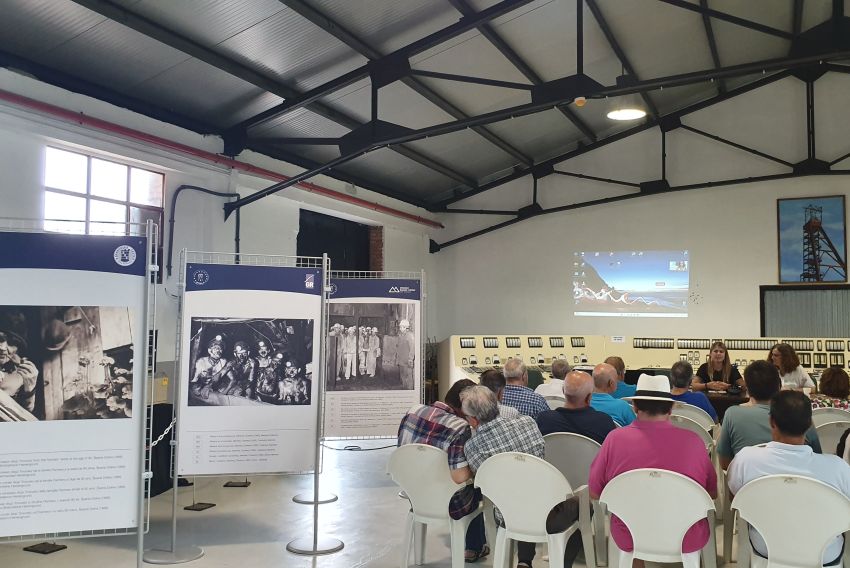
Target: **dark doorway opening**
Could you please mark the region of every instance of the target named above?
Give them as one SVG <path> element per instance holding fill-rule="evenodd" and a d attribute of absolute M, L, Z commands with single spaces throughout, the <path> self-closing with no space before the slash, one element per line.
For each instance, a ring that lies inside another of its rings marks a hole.
<path fill-rule="evenodd" d="M 331 261 L 331 269 L 335 271 L 370 271 L 369 226 L 355 222 L 307 210 L 301 209 L 297 247 L 297 255 L 321 257 L 323 253 L 327 253 Z"/>

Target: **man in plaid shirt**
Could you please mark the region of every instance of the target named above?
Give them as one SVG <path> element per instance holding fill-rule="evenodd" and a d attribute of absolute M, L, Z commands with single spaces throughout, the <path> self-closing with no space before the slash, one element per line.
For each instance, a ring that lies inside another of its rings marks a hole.
<path fill-rule="evenodd" d="M 462 410 L 476 434 L 465 445 L 466 458 L 474 474 L 490 456 L 506 452 L 521 452 L 544 459 L 545 443 L 535 421 L 526 415 L 512 420 L 506 420 L 500 416 L 496 395 L 485 386 L 473 386 L 461 392 Z M 553 533 L 562 532 L 578 518 L 578 502 L 573 498 L 556 506 L 548 516 L 546 526 L 548 532 Z M 535 543 L 517 542 L 518 568 L 530 568 L 535 554 Z M 572 542 L 565 552 L 565 567 L 571 567 L 581 545 L 581 539 L 576 542 Z M 504 525 L 501 514 L 496 510 L 497 524 Z M 517 490 L 522 491 L 518 485 Z"/>
<path fill-rule="evenodd" d="M 522 414 L 534 418 L 539 414 L 550 409 L 545 399 L 539 394 L 527 387 L 528 381 L 528 375 L 526 367 L 521 359 L 513 358 L 506 362 L 503 370 L 507 383 L 501 401 L 503 405 L 515 408 Z"/>
<path fill-rule="evenodd" d="M 471 435 L 469 424 L 464 420 L 461 408 L 460 393 L 463 389 L 476 385 L 472 380 L 464 379 L 454 383 L 447 393 L 444 402 L 437 401 L 431 405 L 417 405 L 411 408 L 402 420 L 398 432 L 398 446 L 414 443 L 430 445 L 446 451 L 448 455 L 448 463 L 452 479 L 456 483 L 464 483 L 473 477 L 463 448 Z M 470 484 L 458 490 L 452 497 L 449 504 L 449 516 L 454 519 L 459 519 L 475 510 L 480 502 L 480 492 Z M 466 537 L 466 558 L 476 560 L 487 553 L 482 515 L 478 515 L 469 526 Z"/>

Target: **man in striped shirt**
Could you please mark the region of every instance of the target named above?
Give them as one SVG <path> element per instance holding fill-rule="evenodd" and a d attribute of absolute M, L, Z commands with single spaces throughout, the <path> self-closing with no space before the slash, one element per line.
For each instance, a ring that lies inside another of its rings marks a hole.
<path fill-rule="evenodd" d="M 463 417 L 461 407 L 460 392 L 466 388 L 476 385 L 472 380 L 464 379 L 454 383 L 447 393 L 444 402 L 437 401 L 430 405 L 417 405 L 411 408 L 402 420 L 398 432 L 398 446 L 414 443 L 430 445 L 446 451 L 448 455 L 448 463 L 452 479 L 456 483 L 463 483 L 473 477 L 463 447 L 471 435 L 470 426 Z M 478 508 L 481 493 L 470 484 L 458 490 L 452 497 L 449 504 L 449 516 L 454 519 L 459 519 Z M 466 558 L 477 559 L 486 554 L 483 517 L 479 514 L 468 527 L 466 539 Z"/>

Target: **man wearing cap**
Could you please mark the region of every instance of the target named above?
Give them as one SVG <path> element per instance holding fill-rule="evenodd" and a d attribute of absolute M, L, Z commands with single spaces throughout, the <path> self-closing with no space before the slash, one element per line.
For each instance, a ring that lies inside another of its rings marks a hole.
<path fill-rule="evenodd" d="M 195 364 L 194 374 L 190 386 L 193 393 L 198 396 L 205 399 L 208 398 L 209 394 L 216 386 L 227 366 L 228 361 L 222 357 L 225 346 L 221 335 L 216 335 L 207 345 L 208 356 L 199 358 Z"/>
<path fill-rule="evenodd" d="M 617 371 L 613 366 L 607 363 L 601 363 L 595 366 L 592 373 L 594 384 L 594 390 L 591 400 L 591 406 L 598 411 L 606 413 L 620 426 L 626 426 L 634 420 L 635 414 L 629 403 L 622 399 L 617 399 L 612 396 L 617 387 Z"/>
<path fill-rule="evenodd" d="M 410 322 L 406 319 L 399 320 L 399 329 L 397 349 L 397 361 L 402 388 L 406 390 L 414 389 L 415 340 L 414 334 L 410 329 Z"/>
<path fill-rule="evenodd" d="M 359 367 L 358 366 L 359 376 L 365 376 L 367 373 L 367 361 L 369 349 L 369 339 L 370 328 L 363 326 L 359 327 L 358 341 Z"/>
<path fill-rule="evenodd" d="M 564 380 L 567 374 L 571 370 L 568 361 L 561 359 L 556 359 L 552 361 L 551 370 L 552 377 L 549 382 L 538 385 L 534 390 L 538 394 L 544 397 L 558 397 L 563 396 Z"/>
<path fill-rule="evenodd" d="M 641 374 L 638 381 L 635 395 L 630 398 L 636 410 L 636 420 L 629 426 L 617 429 L 608 434 L 591 466 L 589 480 L 590 497 L 597 500 L 607 484 L 618 475 L 635 469 L 652 468 L 668 470 L 687 476 L 703 487 L 713 499 L 717 493 L 717 481 L 715 471 L 705 447 L 699 436 L 693 432 L 674 426 L 670 421 L 671 411 L 674 403 L 668 378 L 664 376 L 653 376 Z M 690 527 L 683 538 L 682 553 L 699 553 L 709 540 L 709 528 L 707 520 L 703 519 Z M 611 536 L 620 550 L 629 553 L 633 551 L 632 536 L 625 524 L 613 514 L 611 520 Z"/>
<path fill-rule="evenodd" d="M 257 400 L 268 403 L 274 403 L 280 399 L 283 375 L 281 367 L 284 360 L 284 354 L 281 352 L 276 352 L 270 359 L 269 365 L 260 369 L 257 374 L 257 382 L 255 391 L 248 396 Z"/>
<path fill-rule="evenodd" d="M 256 379 L 255 375 L 257 366 L 256 362 L 250 355 L 250 351 L 247 343 L 243 341 L 237 341 L 234 345 L 234 359 L 230 362 L 229 369 L 225 374 L 229 384 L 221 391 L 224 394 L 238 396 L 244 396 L 256 387 Z"/>
<path fill-rule="evenodd" d="M 271 354 L 271 350 L 267 342 L 262 340 L 257 343 L 257 352 L 258 356 L 256 357 L 257 367 L 258 370 L 267 367 L 271 362 L 272 358 Z"/>
<path fill-rule="evenodd" d="M 368 332 L 368 348 L 366 360 L 366 373 L 370 378 L 374 378 L 375 376 L 377 365 L 377 359 L 381 356 L 380 340 L 377 327 L 372 327 Z"/>
<path fill-rule="evenodd" d="M 346 335 L 342 338 L 343 356 L 343 375 L 346 381 L 352 377 L 352 375 L 356 377 L 356 366 L 357 344 L 356 327 L 350 326 L 346 331 Z"/>
<path fill-rule="evenodd" d="M 786 390 L 775 395 L 770 401 L 769 420 L 772 440 L 763 447 L 752 446 L 741 449 L 729 466 L 727 480 L 730 491 L 735 494 L 747 483 L 764 476 L 780 474 L 810 477 L 828 484 L 850 498 L 850 465 L 837 455 L 817 455 L 805 442 L 805 434 L 812 424 L 811 400 L 801 392 Z M 837 535 L 827 547 L 823 556 L 823 566 L 836 565 L 844 545 L 842 535 Z M 750 538 L 754 551 L 761 556 L 768 558 L 767 546 L 760 534 L 750 525 Z"/>

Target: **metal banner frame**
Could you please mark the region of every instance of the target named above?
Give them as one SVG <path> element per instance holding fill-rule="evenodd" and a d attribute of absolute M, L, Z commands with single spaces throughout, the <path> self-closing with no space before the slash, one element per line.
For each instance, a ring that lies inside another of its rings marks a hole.
<path fill-rule="evenodd" d="M 0 537 L 0 543 L 4 544 L 37 540 L 51 540 L 113 536 L 137 535 L 137 567 L 142 568 L 143 562 L 144 534 L 149 530 L 150 518 L 150 505 L 147 497 L 151 478 L 151 434 L 153 405 L 148 403 L 154 389 L 153 384 L 155 373 L 156 354 L 151 332 L 155 329 L 156 307 L 156 286 L 150 282 L 159 269 L 157 256 L 159 233 L 159 226 L 149 220 L 145 223 L 109 222 L 124 229 L 120 234 L 105 233 L 100 236 L 145 236 L 147 248 L 143 310 L 143 316 L 145 320 L 143 366 L 145 377 L 142 382 L 141 402 L 145 409 L 139 421 L 139 439 L 142 469 L 139 473 L 139 490 L 137 516 L 139 526 L 126 528 L 45 533 Z M 44 219 L 12 218 L 0 218 L 0 231 L 6 232 L 61 234 L 43 229 Z M 96 239 L 98 234 L 88 235 Z"/>
<path fill-rule="evenodd" d="M 425 385 L 425 359 L 427 340 L 427 305 L 426 274 L 424 269 L 417 272 L 411 271 L 330 271 L 330 279 L 370 279 L 374 280 L 389 279 L 398 279 L 419 280 L 421 289 L 420 298 L 420 354 L 420 388 L 419 399 L 420 403 L 424 403 Z M 322 441 L 349 440 L 379 440 L 392 439 L 392 436 L 324 436 L 324 416 L 322 416 Z"/>
<path fill-rule="evenodd" d="M 172 426 L 179 423 L 181 402 L 180 373 L 185 355 L 182 351 L 184 298 L 186 289 L 187 267 L 188 263 L 263 266 L 302 268 L 322 268 L 322 284 L 319 338 L 319 362 L 324 361 L 325 342 L 323 338 L 327 327 L 327 302 L 329 290 L 330 264 L 326 254 L 321 257 L 247 254 L 241 253 L 190 251 L 182 248 L 178 289 L 179 300 L 177 329 L 175 336 L 175 361 L 177 378 L 172 384 L 174 405 Z M 151 564 L 176 564 L 192 561 L 204 555 L 203 549 L 194 545 L 179 545 L 177 535 L 178 495 L 178 430 L 175 429 L 171 443 L 172 501 L 171 538 L 169 550 L 150 549 L 144 552 L 144 561 Z M 296 554 L 313 555 L 329 554 L 342 550 L 343 542 L 333 538 L 320 536 L 318 524 L 318 503 L 314 503 L 313 536 L 294 540 L 287 545 L 287 550 Z M 316 403 L 317 424 L 314 463 L 314 502 L 319 499 L 319 477 L 321 454 L 321 435 L 324 388 L 324 367 L 320 364 L 317 370 L 318 380 Z M 258 475 L 282 475 L 302 472 L 258 473 Z M 222 477 L 210 474 L 194 477 Z"/>

